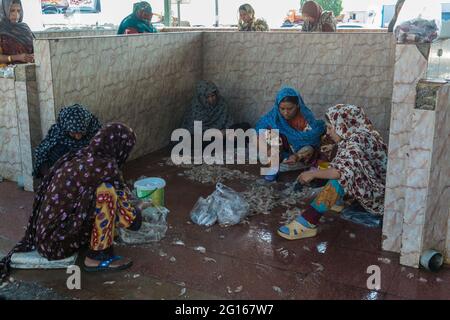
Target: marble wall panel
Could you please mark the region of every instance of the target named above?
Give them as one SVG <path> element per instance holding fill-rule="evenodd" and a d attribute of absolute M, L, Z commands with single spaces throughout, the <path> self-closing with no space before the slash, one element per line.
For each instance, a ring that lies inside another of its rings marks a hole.
<path fill-rule="evenodd" d="M 402 241 L 402 232 L 403 214 L 405 210 L 405 198 L 406 174 L 409 149 L 411 127 L 411 115 L 415 105 L 417 83 L 423 78 L 426 73 L 427 67 L 427 61 L 415 45 L 397 45 L 395 56 L 395 64 L 391 113 L 390 120 L 389 149 L 386 185 L 385 207 L 383 229 L 383 249 L 389 251 L 400 252 Z"/>
<path fill-rule="evenodd" d="M 235 112 L 238 121 L 246 121 L 253 123 L 272 106 L 277 92 L 284 85 L 293 86 L 299 90 L 307 103 L 313 103 L 315 111 L 319 116 L 323 115 L 328 107 L 337 101 L 341 103 L 364 103 L 377 127 L 386 139 L 389 126 L 385 121 L 390 115 L 392 93 L 394 54 L 395 43 L 391 34 L 319 34 L 283 33 L 275 32 L 254 34 L 234 32 L 225 32 L 219 33 L 205 32 L 203 38 L 204 57 L 203 62 L 203 70 L 204 78 L 215 82 L 225 97 L 230 100 L 231 107 Z M 375 54 L 369 53 L 369 48 L 360 42 L 374 44 Z"/>
<path fill-rule="evenodd" d="M 50 51 L 50 42 L 47 40 L 38 40 L 34 42 L 36 69 L 36 76 L 38 95 L 41 126 L 41 135 L 44 137 L 53 123 L 55 123 L 56 118 L 55 113 L 55 104 L 53 84 L 52 65 Z"/>
<path fill-rule="evenodd" d="M 6 179 L 16 181 L 21 174 L 21 161 L 19 131 L 18 126 L 15 91 L 15 80 L 0 78 L 0 86 L 1 90 L 0 97 L 0 176 Z"/>
<path fill-rule="evenodd" d="M 22 173 L 25 191 L 33 191 L 35 186 L 34 180 L 32 176 L 33 164 L 33 152 L 35 148 L 41 140 L 40 116 L 35 69 L 35 65 L 20 65 L 16 67 L 16 81 L 15 85 L 16 103 L 18 119 L 18 125 L 20 145 Z"/>
<path fill-rule="evenodd" d="M 52 76 L 47 88 L 42 84 L 42 93 L 41 102 L 49 101 L 48 105 L 53 107 L 53 117 L 57 114 L 62 106 L 78 103 L 88 106 L 90 110 L 98 116 L 102 122 L 121 121 L 131 126 L 138 135 L 138 141 L 131 158 L 135 158 L 156 150 L 165 146 L 170 137 L 171 131 L 179 125 L 184 110 L 192 97 L 194 86 L 201 78 L 203 64 L 201 51 L 203 43 L 201 33 L 184 34 L 180 33 L 153 34 L 96 38 L 70 38 L 35 41 L 48 43 L 50 60 L 45 62 L 47 66 L 43 70 L 50 70 Z"/>
<path fill-rule="evenodd" d="M 424 226 L 426 221 L 427 211 L 428 194 L 430 183 L 431 162 L 433 150 L 433 143 L 435 124 L 434 112 L 422 110 L 413 110 L 410 124 L 413 129 L 410 134 L 410 139 L 408 151 L 409 155 L 407 162 L 406 175 L 406 184 L 404 189 L 405 195 L 405 208 L 403 214 L 402 239 L 400 264 L 418 267 L 424 238 Z"/>
<path fill-rule="evenodd" d="M 426 223 L 424 227 L 424 233 L 423 250 L 432 249 L 445 253 L 449 264 L 450 262 L 449 242 L 450 232 L 450 150 L 448 142 L 450 139 L 450 85 L 444 85 L 438 92 L 435 112 L 429 111 L 434 113 L 435 126 L 434 137 L 432 144 L 433 152 L 430 167 L 430 183 L 428 189 L 428 198 L 426 212 Z"/>

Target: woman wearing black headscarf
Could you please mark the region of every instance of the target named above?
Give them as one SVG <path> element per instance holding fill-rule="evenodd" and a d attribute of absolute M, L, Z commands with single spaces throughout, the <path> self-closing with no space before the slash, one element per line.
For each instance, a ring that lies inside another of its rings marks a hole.
<path fill-rule="evenodd" d="M 0 66 L 8 64 L 19 63 L 30 63 L 34 62 L 33 47 L 33 34 L 28 25 L 22 22 L 23 20 L 23 8 L 20 0 L 0 0 Z"/>
<path fill-rule="evenodd" d="M 16 252 L 27 252 L 35 250 L 42 256 L 50 260 L 60 260 L 71 256 L 87 245 L 88 249 L 84 263 L 84 270 L 89 271 L 120 270 L 131 267 L 131 260 L 115 255 L 112 247 L 115 227 L 139 230 L 141 223 L 141 203 L 135 209 L 129 201 L 131 195 L 122 176 L 121 169 L 135 145 L 136 137 L 132 129 L 121 123 L 110 123 L 100 130 L 87 147 L 68 154 L 56 163 L 40 185 L 35 197 L 32 214 L 24 238 L 0 263 L 0 282 L 7 277 L 12 254 Z"/>
<path fill-rule="evenodd" d="M 76 104 L 75 105 L 64 107 L 60 112 L 56 123 L 50 129 L 46 137 L 35 150 L 35 160 L 33 174 L 36 178 L 41 178 L 45 176 L 57 160 L 67 153 L 71 151 L 77 150 L 88 145 L 91 140 L 101 127 L 99 120 L 83 106 Z"/>

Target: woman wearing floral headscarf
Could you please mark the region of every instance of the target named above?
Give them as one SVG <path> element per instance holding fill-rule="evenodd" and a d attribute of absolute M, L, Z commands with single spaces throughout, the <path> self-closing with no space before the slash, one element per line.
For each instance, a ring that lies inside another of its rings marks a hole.
<path fill-rule="evenodd" d="M 33 47 L 33 42 L 34 36 L 27 24 L 23 23 L 23 8 L 20 0 L 0 0 L 0 67 L 8 64 L 19 63 L 30 63 L 34 62 Z"/>
<path fill-rule="evenodd" d="M 135 209 L 129 201 L 130 193 L 122 177 L 121 168 L 135 145 L 136 137 L 132 129 L 121 123 L 110 123 L 100 130 L 87 147 L 68 154 L 56 163 L 40 185 L 35 197 L 32 214 L 24 238 L 16 246 L 0 263 L 0 283 L 8 273 L 12 254 L 16 252 L 27 252 L 35 250 L 42 256 L 50 260 L 60 260 L 71 256 L 85 246 L 89 247 L 84 262 L 84 270 L 89 271 L 120 270 L 131 267 L 131 260 L 115 255 L 112 247 L 115 228 L 127 228 L 131 230 L 138 230 L 141 224 L 143 204 L 139 204 Z"/>
<path fill-rule="evenodd" d="M 238 25 L 239 31 L 269 31 L 269 28 L 265 20 L 261 19 L 255 19 L 255 12 L 253 8 L 250 4 L 244 4 L 239 7 L 239 20 Z"/>
<path fill-rule="evenodd" d="M 126 34 L 149 33 L 156 33 L 157 31 L 155 27 L 151 23 L 153 15 L 152 8 L 149 3 L 145 1 L 140 1 L 142 2 L 135 3 L 133 7 L 133 13 L 126 17 L 121 23 L 118 30 L 118 34 Z"/>
<path fill-rule="evenodd" d="M 302 214 L 289 224 L 278 229 L 278 233 L 281 237 L 291 240 L 313 237 L 317 234 L 317 226 L 323 213 L 329 210 L 345 195 L 355 200 L 369 213 L 376 215 L 383 215 L 384 207 L 384 200 L 387 160 L 387 147 L 379 133 L 373 129 L 372 124 L 361 107 L 350 105 L 337 105 L 329 109 L 326 114 L 327 120 L 327 135 L 337 143 L 337 153 L 327 170 L 310 171 L 302 173 L 299 177 L 300 183 L 308 183 L 315 179 L 329 179 L 328 183 Z"/>
<path fill-rule="evenodd" d="M 302 27 L 302 31 L 309 32 L 335 32 L 337 23 L 335 18 L 333 12 L 329 11 L 323 11 L 322 7 L 318 3 L 314 1 L 306 1 L 302 7 L 302 16 L 305 21 Z"/>
<path fill-rule="evenodd" d="M 81 148 L 87 146 L 92 138 L 101 127 L 99 120 L 83 106 L 76 104 L 75 105 L 64 107 L 60 112 L 56 123 L 50 129 L 46 137 L 35 150 L 35 160 L 33 174 L 36 178 L 42 178 L 59 158 L 67 153 Z"/>

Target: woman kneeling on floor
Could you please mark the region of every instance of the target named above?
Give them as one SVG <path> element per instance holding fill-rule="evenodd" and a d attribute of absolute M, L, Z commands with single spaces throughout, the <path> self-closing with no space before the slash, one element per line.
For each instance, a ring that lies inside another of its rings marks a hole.
<path fill-rule="evenodd" d="M 320 145 L 321 137 L 325 132 L 325 126 L 324 122 L 320 120 L 316 120 L 312 112 L 305 104 L 300 94 L 294 89 L 289 87 L 285 87 L 278 92 L 274 106 L 271 111 L 262 117 L 256 125 L 256 130 L 271 130 L 275 129 L 279 130 L 281 140 L 280 153 L 280 159 L 282 162 L 280 168 L 280 172 L 300 169 L 313 161 L 318 152 Z M 279 172 L 274 172 L 274 174 L 266 176 L 266 180 L 275 180 Z"/>
<path fill-rule="evenodd" d="M 281 237 L 291 240 L 313 237 L 317 234 L 317 226 L 322 215 L 329 210 L 345 195 L 355 200 L 369 213 L 376 215 L 382 215 L 384 210 L 384 200 L 387 160 L 387 147 L 379 133 L 373 129 L 371 122 L 366 116 L 362 108 L 351 105 L 337 105 L 327 110 L 327 133 L 337 144 L 337 153 L 330 165 L 330 169 L 304 172 L 298 178 L 301 183 L 308 183 L 315 179 L 329 179 L 328 183 L 302 214 L 290 223 L 278 229 L 278 233 Z"/>
<path fill-rule="evenodd" d="M 132 265 L 131 260 L 115 255 L 112 247 L 115 227 L 139 230 L 142 220 L 141 211 L 143 207 L 142 202 L 134 208 L 129 201 L 130 194 L 120 171 L 136 142 L 135 133 L 126 125 L 119 123 L 110 123 L 100 130 L 87 147 L 67 154 L 54 165 L 39 187 L 33 206 L 33 212 L 23 239 L 0 263 L 0 281 L 5 278 L 9 270 L 10 260 L 13 253 L 37 250 L 40 255 L 50 260 L 60 260 L 71 256 L 88 245 L 84 266 L 85 271 L 122 270 Z"/>
<path fill-rule="evenodd" d="M 34 178 L 42 178 L 47 175 L 51 167 L 63 156 L 68 152 L 75 151 L 87 146 L 101 127 L 99 120 L 83 106 L 76 104 L 71 106 L 67 106 L 61 109 L 56 122 L 49 130 L 45 138 L 35 150 L 35 159 L 33 173 Z"/>

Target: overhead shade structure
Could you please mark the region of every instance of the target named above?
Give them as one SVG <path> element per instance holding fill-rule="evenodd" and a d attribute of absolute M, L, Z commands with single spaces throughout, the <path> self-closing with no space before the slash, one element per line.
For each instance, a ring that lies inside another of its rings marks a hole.
<path fill-rule="evenodd" d="M 219 27 L 219 0 L 215 0 L 215 27 Z"/>
<path fill-rule="evenodd" d="M 172 26 L 171 25 L 171 0 L 164 0 L 164 25 L 168 27 Z"/>

